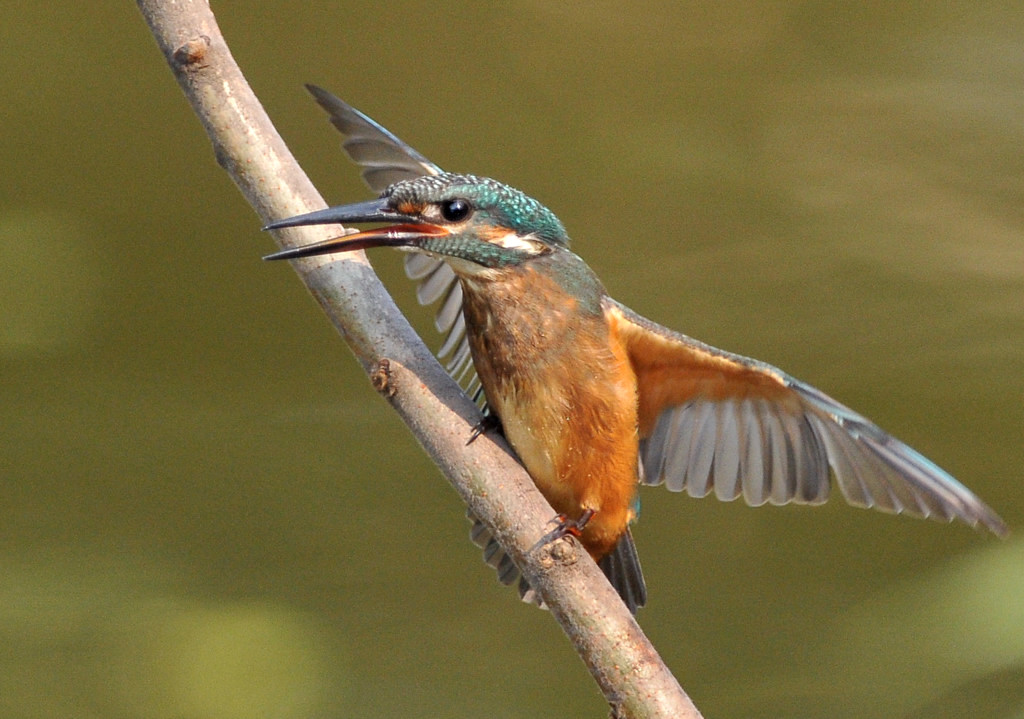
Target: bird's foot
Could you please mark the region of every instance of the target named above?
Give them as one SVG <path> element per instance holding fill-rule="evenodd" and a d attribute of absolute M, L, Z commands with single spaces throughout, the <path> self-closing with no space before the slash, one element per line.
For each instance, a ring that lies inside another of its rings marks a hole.
<path fill-rule="evenodd" d="M 557 524 L 555 528 L 549 535 L 550 541 L 570 535 L 580 539 L 583 530 L 595 514 L 595 510 L 588 508 L 583 511 L 579 518 L 575 519 L 569 518 L 565 513 L 560 513 L 553 519 Z"/>
<path fill-rule="evenodd" d="M 500 418 L 495 414 L 485 414 L 481 420 L 474 425 L 470 436 L 467 442 L 467 446 L 473 442 L 484 433 L 495 432 L 503 434 L 503 430 Z"/>

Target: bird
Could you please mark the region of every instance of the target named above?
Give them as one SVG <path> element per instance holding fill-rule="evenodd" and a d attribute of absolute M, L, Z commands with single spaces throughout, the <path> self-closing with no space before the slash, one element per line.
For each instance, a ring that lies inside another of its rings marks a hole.
<path fill-rule="evenodd" d="M 379 124 L 319 86 L 306 87 L 344 136 L 343 148 L 358 165 L 377 199 L 329 208 L 269 223 L 264 230 L 323 224 L 377 224 L 371 229 L 270 254 L 265 259 L 282 260 L 381 247 L 405 251 L 407 276 L 419 282 L 417 296 L 422 304 L 440 303 L 434 321 L 445 337 L 439 353 L 447 369 L 484 408 L 487 418 L 475 431 L 499 428 L 537 486 L 558 514 L 559 530 L 576 536 L 634 614 L 647 602 L 647 590 L 631 530 L 640 485 L 662 485 L 672 491 L 729 501 L 742 497 L 748 505 L 822 504 L 835 485 L 850 505 L 982 526 L 1003 537 L 1008 527 L 992 509 L 946 471 L 847 406 L 770 364 L 721 350 L 648 320 L 611 297 L 590 267 L 570 249 L 570 237 L 558 217 L 538 201 L 496 179 L 444 171 Z M 517 580 L 523 600 L 544 604 L 480 521 L 471 515 L 473 537 L 506 585 Z"/>

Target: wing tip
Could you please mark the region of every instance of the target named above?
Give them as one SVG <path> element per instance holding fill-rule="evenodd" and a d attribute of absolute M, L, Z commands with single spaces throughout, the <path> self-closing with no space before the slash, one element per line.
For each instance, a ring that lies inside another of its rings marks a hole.
<path fill-rule="evenodd" d="M 333 107 L 341 106 L 349 110 L 354 109 L 331 92 L 318 85 L 311 83 L 304 83 L 304 87 L 307 91 L 321 107 L 330 112 Z"/>
<path fill-rule="evenodd" d="M 1009 537 L 1011 531 L 1008 525 L 992 510 L 986 506 L 983 506 L 982 510 L 968 523 L 974 528 L 980 531 L 983 528 L 988 530 L 1001 539 L 1005 539 Z"/>

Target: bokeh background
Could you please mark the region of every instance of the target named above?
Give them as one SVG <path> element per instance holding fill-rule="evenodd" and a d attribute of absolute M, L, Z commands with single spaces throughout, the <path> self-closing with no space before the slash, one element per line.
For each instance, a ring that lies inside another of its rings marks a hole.
<path fill-rule="evenodd" d="M 640 622 L 708 717 L 1024 717 L 1024 491 L 1024 12 L 1018 2 L 674 2 L 312 2 L 214 3 L 232 50 L 294 151 L 331 202 L 369 197 L 302 82 L 318 82 L 369 113 L 445 168 L 491 175 L 523 189 L 555 210 L 613 295 L 653 319 L 719 346 L 771 361 L 858 409 L 962 478 L 1018 531 L 1007 542 L 958 526 L 888 516 L 846 507 L 752 509 L 645 489 L 637 538 L 653 597 Z M 516 602 L 479 559 L 457 498 L 369 384 L 287 266 L 259 262 L 273 243 L 221 169 L 133 4 L 7 1 L 0 8 L 0 263 L 0 716 L 28 718 L 457 717 L 605 716 L 602 698 L 549 615 Z M 430 314 L 416 306 L 396 258 L 383 251 L 372 259 L 427 336 Z"/>

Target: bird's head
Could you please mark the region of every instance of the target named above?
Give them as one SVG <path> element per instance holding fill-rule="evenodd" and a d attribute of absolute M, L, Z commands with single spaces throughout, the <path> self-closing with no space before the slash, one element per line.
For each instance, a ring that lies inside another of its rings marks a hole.
<path fill-rule="evenodd" d="M 555 215 L 541 204 L 517 190 L 494 180 L 470 175 L 443 173 L 399 182 L 388 187 L 377 200 L 335 207 L 268 224 L 264 229 L 276 229 L 304 225 L 326 224 L 389 223 L 385 226 L 269 255 L 266 259 L 287 259 L 385 246 L 428 253 L 446 260 L 459 272 L 469 274 L 518 265 L 568 246 L 569 240 L 564 228 Z"/>

